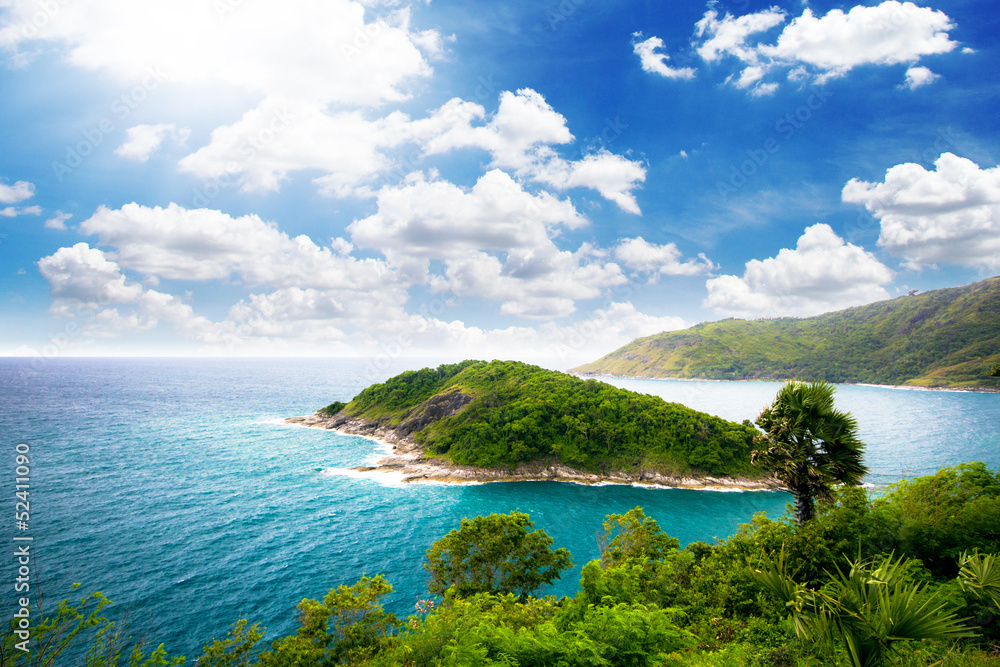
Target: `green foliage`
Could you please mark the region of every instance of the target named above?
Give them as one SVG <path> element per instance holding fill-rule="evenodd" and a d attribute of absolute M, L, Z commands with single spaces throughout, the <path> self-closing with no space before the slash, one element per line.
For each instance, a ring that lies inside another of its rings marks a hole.
<path fill-rule="evenodd" d="M 452 587 L 459 596 L 468 596 L 479 593 L 528 595 L 543 584 L 549 584 L 560 578 L 562 571 L 573 567 L 569 552 L 563 548 L 551 550 L 552 538 L 542 530 L 529 531 L 534 525 L 527 514 L 515 512 L 506 515 L 494 514 L 462 520 L 460 528 L 453 530 L 437 541 L 427 550 L 425 567 L 432 576 L 428 586 L 430 592 L 441 594 Z"/>
<path fill-rule="evenodd" d="M 255 662 L 255 649 L 259 641 L 263 638 L 264 631 L 257 623 L 247 629 L 248 620 L 240 619 L 235 624 L 225 640 L 216 639 L 210 644 L 204 646 L 202 655 L 197 660 L 198 667 L 247 667 Z"/>
<path fill-rule="evenodd" d="M 328 416 L 332 416 L 336 414 L 342 410 L 347 404 L 342 402 L 336 401 L 318 411 L 321 414 Z"/>
<path fill-rule="evenodd" d="M 993 365 L 990 371 L 990 376 L 993 377 L 1000 377 L 1000 363 Z"/>
<path fill-rule="evenodd" d="M 385 612 L 380 599 L 392 591 L 391 585 L 380 575 L 375 577 L 362 576 L 358 583 L 350 586 L 342 585 L 329 591 L 322 602 L 305 598 L 298 606 L 301 624 L 297 634 L 276 640 L 269 651 L 260 655 L 261 667 L 307 667 L 343 663 L 347 664 L 364 663 L 383 650 L 385 641 L 398 626 L 400 621 L 392 614 Z"/>
<path fill-rule="evenodd" d="M 400 411 L 405 411 L 421 403 L 440 391 L 450 379 L 467 367 L 480 362 L 468 360 L 457 364 L 442 364 L 435 369 L 427 368 L 416 371 L 407 371 L 379 384 L 372 385 L 362 391 L 349 404 L 351 413 L 370 418 L 378 418 Z"/>
<path fill-rule="evenodd" d="M 100 592 L 92 592 L 74 601 L 66 598 L 58 603 L 54 614 L 43 615 L 40 597 L 35 597 L 38 605 L 29 618 L 31 626 L 27 653 L 17 647 L 25 639 L 17 634 L 19 627 L 17 617 L 12 616 L 0 642 L 0 667 L 50 667 L 65 664 L 73 654 L 82 655 L 86 667 L 159 667 L 184 664 L 183 656 L 169 657 L 162 643 L 148 655 L 145 651 L 147 642 L 128 633 L 124 621 L 113 621 L 103 615 L 105 608 L 113 603 Z M 77 589 L 80 584 L 74 584 L 73 589 Z"/>
<path fill-rule="evenodd" d="M 932 291 L 807 318 L 788 318 L 746 321 L 733 319 L 700 324 L 689 329 L 640 338 L 593 363 L 576 368 L 573 372 L 630 376 L 724 379 L 797 379 L 809 381 L 854 382 L 932 386 L 1000 387 L 1000 379 L 989 370 L 1000 366 L 1000 277 L 966 286 Z"/>
<path fill-rule="evenodd" d="M 956 576 L 957 563 L 963 552 L 977 549 L 986 552 L 995 552 L 1000 541 L 1000 473 L 990 472 L 982 461 L 942 469 L 933 475 L 899 482 L 889 488 L 882 498 L 875 501 L 874 508 L 882 515 L 898 552 L 920 559 L 935 575 Z"/>
<path fill-rule="evenodd" d="M 759 475 L 748 460 L 756 429 L 750 423 L 738 424 L 650 396 L 517 362 L 470 362 L 408 372 L 364 390 L 344 408 L 347 414 L 406 426 L 427 452 L 449 458 L 455 463 L 490 468 L 556 462 L 591 471 L 623 470 L 686 474 L 694 470 L 716 475 Z M 441 406 L 452 403 L 456 408 L 450 411 Z"/>
<path fill-rule="evenodd" d="M 605 569 L 625 564 L 628 560 L 642 560 L 661 561 L 680 547 L 678 540 L 667 535 L 651 517 L 647 517 L 641 507 L 637 507 L 623 515 L 613 514 L 607 516 L 603 524 L 604 534 L 599 540 L 601 547 L 601 565 Z"/>
<path fill-rule="evenodd" d="M 765 562 L 756 574 L 758 583 L 785 604 L 791 612 L 796 631 L 800 637 L 832 647 L 835 637 L 841 640 L 853 667 L 879 667 L 886 664 L 897 642 L 912 640 L 943 640 L 974 636 L 963 625 L 942 599 L 941 592 L 917 579 L 914 564 L 903 557 L 895 558 L 892 554 L 870 562 L 852 562 L 848 572 L 838 569 L 819 590 L 813 590 L 795 581 L 786 573 L 783 553 L 776 563 Z"/>
<path fill-rule="evenodd" d="M 778 392 L 774 401 L 762 411 L 756 422 L 765 431 L 756 437 L 752 461 L 763 469 L 773 474 L 796 496 L 796 520 L 801 525 L 813 518 L 815 498 L 830 500 L 832 484 L 859 485 L 867 471 L 862 462 L 864 445 L 857 437 L 857 422 L 850 414 L 835 409 L 833 400 L 834 388 L 827 382 L 805 383 L 792 381 L 785 384 Z"/>
<path fill-rule="evenodd" d="M 999 611 L 1000 609 L 1000 558 L 995 554 L 981 554 L 977 552 L 971 554 L 963 553 L 959 561 L 960 568 L 959 575 L 959 581 L 962 589 L 970 591 L 979 599 L 992 601 Z"/>

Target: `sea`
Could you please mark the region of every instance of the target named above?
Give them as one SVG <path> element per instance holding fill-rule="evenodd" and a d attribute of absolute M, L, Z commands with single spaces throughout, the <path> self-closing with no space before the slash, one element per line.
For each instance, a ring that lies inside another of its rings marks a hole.
<path fill-rule="evenodd" d="M 726 538 L 760 511 L 775 519 L 786 513 L 790 495 L 776 491 L 727 492 L 545 482 L 462 485 L 402 484 L 384 475 L 362 475 L 348 469 L 375 461 L 386 450 L 371 439 L 285 424 L 285 417 L 307 414 L 406 369 L 438 364 L 436 360 L 284 359 L 5 358 L 0 360 L 0 469 L 4 499 L 0 526 L 8 546 L 3 549 L 0 612 L 7 619 L 15 603 L 16 545 L 30 544 L 33 561 L 31 596 L 42 595 L 49 611 L 62 599 L 98 590 L 114 601 L 108 616 L 126 620 L 130 631 L 193 661 L 213 638 L 222 638 L 241 617 L 266 627 L 269 640 L 296 630 L 296 605 L 304 598 L 321 599 L 331 588 L 355 583 L 363 575 L 383 574 L 394 587 L 385 607 L 401 616 L 412 613 L 417 600 L 428 597 L 423 557 L 432 542 L 458 526 L 461 518 L 519 509 L 571 553 L 576 567 L 541 593 L 574 595 L 582 565 L 598 556 L 597 538 L 604 516 L 640 506 L 682 544 Z M 1000 394 L 843 385 L 837 387 L 836 405 L 856 415 L 864 442 L 872 494 L 894 482 L 967 461 L 985 461 L 992 470 L 1000 470 Z M 616 386 L 659 396 L 732 420 L 754 419 L 779 388 L 780 383 L 609 379 Z M 19 528 L 15 521 L 16 451 L 29 456 L 30 523 Z"/>

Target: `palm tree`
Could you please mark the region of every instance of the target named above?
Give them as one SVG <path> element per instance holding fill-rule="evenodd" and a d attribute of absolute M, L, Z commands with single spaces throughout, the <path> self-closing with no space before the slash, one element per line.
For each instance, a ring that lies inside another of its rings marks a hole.
<path fill-rule="evenodd" d="M 850 562 L 850 570 L 827 573 L 829 579 L 821 589 L 815 590 L 796 582 L 787 573 L 783 548 L 776 563 L 767 558 L 752 574 L 758 583 L 785 603 L 791 614 L 796 634 L 801 638 L 812 641 L 832 652 L 834 637 L 841 639 L 852 667 L 881 667 L 888 664 L 898 642 L 927 639 L 944 640 L 975 636 L 954 613 L 943 590 L 919 581 L 916 562 L 902 557 L 896 558 L 891 554 L 870 562 Z"/>
<path fill-rule="evenodd" d="M 779 390 L 774 401 L 761 412 L 755 423 L 765 432 L 755 437 L 752 458 L 753 463 L 770 472 L 794 494 L 796 503 L 796 521 L 801 525 L 813 518 L 815 498 L 829 500 L 832 486 L 836 483 L 859 485 L 868 469 L 862 464 L 863 444 L 857 437 L 857 423 L 852 415 L 834 408 L 833 398 L 834 388 L 828 382 L 805 383 L 791 380 Z"/>

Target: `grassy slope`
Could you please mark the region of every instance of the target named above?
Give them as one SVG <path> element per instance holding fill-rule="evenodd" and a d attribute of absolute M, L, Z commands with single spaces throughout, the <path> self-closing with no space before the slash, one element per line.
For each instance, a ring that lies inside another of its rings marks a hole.
<path fill-rule="evenodd" d="M 1000 361 L 1000 276 L 962 287 L 937 290 L 808 318 L 746 321 L 733 319 L 701 324 L 686 330 L 640 338 L 597 361 L 572 370 L 578 373 L 603 373 L 641 377 L 670 377 L 723 379 L 796 379 L 944 387 L 1000 388 L 1000 378 L 989 377 L 990 366 Z"/>
<path fill-rule="evenodd" d="M 700 473 L 754 477 L 761 476 L 748 462 L 754 429 L 751 425 L 734 423 L 650 396 L 517 362 L 467 362 L 408 372 L 366 389 L 346 405 L 334 404 L 329 411 L 397 424 L 429 414 L 457 392 L 473 398 L 455 414 L 434 420 L 413 433 L 416 440 L 432 453 L 459 463 L 487 467 L 513 467 L 520 463 L 557 462 L 592 471 L 655 469 L 660 472 L 678 474 Z"/>

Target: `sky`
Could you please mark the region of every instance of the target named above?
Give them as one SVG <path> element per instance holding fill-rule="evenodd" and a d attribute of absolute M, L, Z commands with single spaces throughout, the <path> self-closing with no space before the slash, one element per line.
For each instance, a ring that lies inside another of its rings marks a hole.
<path fill-rule="evenodd" d="M 966 284 L 1000 274 L 1000 17 L 987 0 L 935 0 L 931 3 L 718 2 L 394 0 L 0 0 L 0 356 L 343 356 L 546 359 L 565 367 L 595 359 L 639 337 L 723 318 L 808 316 L 927 290 Z"/>

